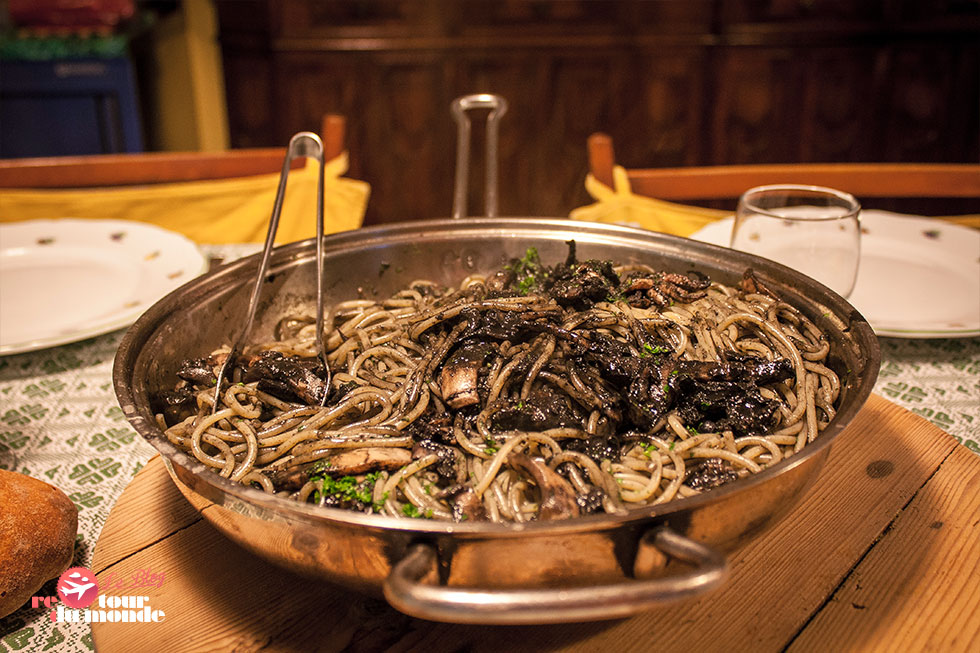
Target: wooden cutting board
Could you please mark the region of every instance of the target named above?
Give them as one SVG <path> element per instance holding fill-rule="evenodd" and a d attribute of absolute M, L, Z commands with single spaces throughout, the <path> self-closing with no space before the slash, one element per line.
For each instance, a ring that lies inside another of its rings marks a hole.
<path fill-rule="evenodd" d="M 157 456 L 134 479 L 111 512 L 95 549 L 93 564 L 101 583 L 130 579 L 143 570 L 163 577 L 160 586 L 102 592 L 109 594 L 141 594 L 166 615 L 161 623 L 93 623 L 94 641 L 99 651 L 164 650 L 168 652 L 231 650 L 331 651 L 422 650 L 428 653 L 464 651 L 593 651 L 872 650 L 980 651 L 980 458 L 929 422 L 875 395 L 854 421 L 840 437 L 820 478 L 785 519 L 729 556 L 730 580 L 717 591 L 619 621 L 530 627 L 487 627 L 440 624 L 403 616 L 382 601 L 290 574 L 248 553 L 219 534 L 179 494 Z"/>

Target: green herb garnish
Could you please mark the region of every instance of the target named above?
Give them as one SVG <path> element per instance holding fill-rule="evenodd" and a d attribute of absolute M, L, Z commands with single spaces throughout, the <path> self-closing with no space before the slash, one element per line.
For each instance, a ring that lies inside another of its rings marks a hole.
<path fill-rule="evenodd" d="M 320 502 L 322 498 L 331 497 L 344 502 L 356 502 L 374 508 L 373 491 L 375 485 L 380 477 L 380 472 L 375 472 L 368 474 L 360 482 L 355 476 L 344 476 L 336 479 L 329 475 L 329 461 L 320 461 L 311 471 L 310 480 L 319 482 L 322 488 L 314 491 L 314 501 Z"/>
<path fill-rule="evenodd" d="M 534 289 L 547 274 L 541 263 L 539 254 L 535 247 L 529 247 L 526 251 L 525 255 L 522 259 L 514 261 L 512 264 L 505 266 L 505 269 L 514 273 L 516 278 L 515 285 L 518 291 L 523 295 L 527 295 Z"/>
<path fill-rule="evenodd" d="M 664 354 L 669 353 L 670 350 L 666 348 L 659 345 L 655 346 L 651 345 L 648 343 L 643 343 L 643 349 L 640 353 L 640 356 L 645 358 L 652 354 Z"/>

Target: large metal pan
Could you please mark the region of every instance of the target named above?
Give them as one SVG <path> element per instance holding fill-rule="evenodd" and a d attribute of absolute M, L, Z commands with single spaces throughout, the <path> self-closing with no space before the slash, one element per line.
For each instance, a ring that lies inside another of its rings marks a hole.
<path fill-rule="evenodd" d="M 180 360 L 207 354 L 237 333 L 258 261 L 252 256 L 192 281 L 151 307 L 123 337 L 112 372 L 121 408 L 139 434 L 160 451 L 179 490 L 221 532 L 253 552 L 286 567 L 355 589 L 383 593 L 397 609 L 423 618 L 468 623 L 538 623 L 620 617 L 648 608 L 654 603 L 710 589 L 723 581 L 726 567 L 722 552 L 754 535 L 785 512 L 819 472 L 837 435 L 857 414 L 872 390 L 880 363 L 878 344 L 869 324 L 846 301 L 816 281 L 764 259 L 681 238 L 624 227 L 539 218 L 488 218 L 407 223 L 333 235 L 323 240 L 328 301 L 392 292 L 418 277 L 453 284 L 468 274 L 495 270 L 533 245 L 545 260 L 563 260 L 568 240 L 576 240 L 580 257 L 644 263 L 671 272 L 700 271 L 721 282 L 735 284 L 748 266 L 769 286 L 823 329 L 831 342 L 831 364 L 844 380 L 838 413 L 821 435 L 800 453 L 758 474 L 701 495 L 616 516 L 596 515 L 566 521 L 519 524 L 457 523 L 385 517 L 299 504 L 226 480 L 176 449 L 161 435 L 150 402 L 156 392 L 172 387 Z M 315 243 L 311 240 L 275 249 L 253 340 L 269 339 L 280 314 L 313 303 Z M 684 558 L 690 565 L 663 562 Z"/>

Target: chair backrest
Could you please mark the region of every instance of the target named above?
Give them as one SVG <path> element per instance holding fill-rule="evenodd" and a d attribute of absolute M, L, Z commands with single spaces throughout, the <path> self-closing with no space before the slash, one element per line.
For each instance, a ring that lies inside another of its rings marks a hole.
<path fill-rule="evenodd" d="M 666 200 L 686 201 L 732 199 L 753 186 L 782 183 L 826 186 L 846 191 L 860 198 L 953 198 L 980 199 L 980 164 L 841 163 L 837 164 L 766 164 L 672 168 L 626 169 L 633 193 Z M 613 168 L 616 164 L 612 138 L 605 133 L 593 133 L 587 142 L 590 172 L 598 181 L 613 186 Z"/>
<path fill-rule="evenodd" d="M 167 152 L 32 158 L 0 160 L 0 188 L 79 188 L 121 186 L 234 178 L 281 172 L 286 148 L 250 148 L 215 152 Z M 346 120 L 340 115 L 328 114 L 322 120 L 320 136 L 324 144 L 325 159 L 329 160 L 344 152 Z M 294 167 L 302 167 L 303 161 L 299 159 L 294 162 Z"/>
<path fill-rule="evenodd" d="M 201 152 L 122 154 L 24 159 L 0 161 L 0 223 L 68 218 L 81 219 L 129 220 L 147 223 L 179 233 L 200 244 L 265 242 L 271 209 L 276 203 L 286 148 L 252 148 L 213 153 Z M 325 153 L 323 208 L 325 233 L 356 229 L 362 225 L 370 187 L 363 181 L 342 177 L 347 167 L 344 151 L 345 122 L 342 116 L 328 115 L 323 121 L 321 133 Z M 292 163 L 288 196 L 283 204 L 276 242 L 282 244 L 315 236 L 321 170 L 299 156 Z"/>

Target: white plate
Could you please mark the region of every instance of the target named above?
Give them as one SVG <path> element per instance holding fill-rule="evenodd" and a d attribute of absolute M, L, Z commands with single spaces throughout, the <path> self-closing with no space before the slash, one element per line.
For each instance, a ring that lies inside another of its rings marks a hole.
<path fill-rule="evenodd" d="M 0 224 L 0 355 L 19 353 L 72 342 L 112 331 L 130 325 L 153 303 L 206 269 L 206 261 L 193 242 L 181 235 L 145 223 L 117 220 L 60 219 L 28 221 Z"/>
<path fill-rule="evenodd" d="M 980 231 L 938 220 L 865 209 L 861 214 L 862 236 L 860 265 L 856 284 L 849 301 L 871 324 L 877 335 L 907 338 L 968 337 L 980 335 Z M 729 217 L 710 224 L 692 235 L 693 239 L 724 246 L 729 245 L 733 218 Z"/>

